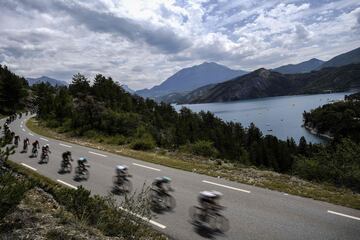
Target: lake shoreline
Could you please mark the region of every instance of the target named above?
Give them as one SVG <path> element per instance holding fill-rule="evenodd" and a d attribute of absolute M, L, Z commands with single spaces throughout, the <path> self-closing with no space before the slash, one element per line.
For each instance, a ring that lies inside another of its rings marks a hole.
<path fill-rule="evenodd" d="M 178 112 L 182 107 L 186 107 L 195 112 L 205 111 L 209 111 L 213 113 L 218 117 L 225 121 L 231 121 L 241 123 L 244 128 L 248 127 L 253 122 L 264 135 L 272 135 L 280 139 L 285 141 L 292 137 L 298 144 L 301 137 L 304 136 L 307 142 L 315 144 L 326 144 L 333 136 L 327 133 L 320 133 L 314 129 L 304 128 L 303 112 L 311 110 L 334 101 L 343 100 L 345 95 L 349 95 L 351 92 L 343 92 L 341 93 L 321 94 L 273 97 L 239 101 L 235 102 L 182 105 L 172 105 Z"/>
<path fill-rule="evenodd" d="M 328 140 L 333 140 L 334 138 L 334 137 L 330 135 L 332 134 L 319 133 L 317 129 L 306 125 L 301 126 L 303 127 L 310 132 L 310 133 L 319 137 L 321 137 Z"/>

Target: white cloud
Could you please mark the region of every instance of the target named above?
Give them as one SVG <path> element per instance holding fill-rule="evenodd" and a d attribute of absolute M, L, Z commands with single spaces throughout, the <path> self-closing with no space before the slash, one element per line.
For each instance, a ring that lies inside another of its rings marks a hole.
<path fill-rule="evenodd" d="M 44 75 L 67 80 L 76 72 L 82 72 L 89 76 L 101 73 L 108 75 L 134 88 L 150 87 L 161 82 L 181 68 L 207 61 L 216 61 L 234 68 L 250 70 L 262 67 L 269 68 L 292 62 L 298 62 L 314 57 L 325 59 L 360 46 L 359 32 L 360 28 L 360 2 L 352 0 L 333 1 L 331 2 L 291 0 L 287 1 L 273 0 L 246 1 L 226 0 L 217 1 L 193 0 L 184 1 L 168 0 L 91 0 L 56 0 L 52 1 L 28 0 L 0 2 L 1 13 L 0 18 L 0 63 L 7 65 L 22 75 L 34 77 Z"/>

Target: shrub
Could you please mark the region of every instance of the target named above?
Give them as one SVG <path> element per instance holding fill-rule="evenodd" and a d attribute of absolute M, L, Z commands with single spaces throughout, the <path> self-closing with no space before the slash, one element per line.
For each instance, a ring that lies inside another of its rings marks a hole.
<path fill-rule="evenodd" d="M 150 150 L 155 148 L 156 144 L 155 145 L 155 141 L 153 138 L 149 133 L 146 133 L 141 136 L 143 137 L 138 137 L 133 140 L 130 145 L 132 149 L 137 150 Z"/>
<path fill-rule="evenodd" d="M 212 142 L 203 140 L 199 140 L 194 143 L 185 145 L 186 146 L 182 146 L 182 150 L 190 153 L 196 155 L 198 155 L 206 157 L 216 157 L 219 155 L 218 150 L 214 147 Z"/>
<path fill-rule="evenodd" d="M 60 126 L 61 125 L 58 121 L 54 119 L 49 119 L 51 120 L 47 120 L 46 123 L 46 127 L 52 128 L 56 128 Z"/>
<path fill-rule="evenodd" d="M 344 139 L 333 149 L 330 147 L 321 149 L 316 155 L 309 157 L 300 156 L 296 158 L 294 169 L 296 174 L 302 177 L 310 180 L 323 181 L 335 184 L 341 186 L 346 186 L 352 188 L 357 191 L 360 191 L 360 145 L 348 139 Z"/>
<path fill-rule="evenodd" d="M 25 193 L 31 186 L 28 181 L 18 179 L 10 173 L 0 174 L 0 218 L 2 218 L 10 211 L 16 207 L 19 202 L 23 199 Z"/>
<path fill-rule="evenodd" d="M 91 138 L 95 138 L 101 134 L 95 130 L 87 130 L 89 131 L 85 131 L 83 134 L 84 137 Z"/>
<path fill-rule="evenodd" d="M 123 145 L 127 143 L 127 138 L 125 136 L 117 134 L 118 135 L 104 137 L 104 142 L 108 144 L 121 145 Z"/>

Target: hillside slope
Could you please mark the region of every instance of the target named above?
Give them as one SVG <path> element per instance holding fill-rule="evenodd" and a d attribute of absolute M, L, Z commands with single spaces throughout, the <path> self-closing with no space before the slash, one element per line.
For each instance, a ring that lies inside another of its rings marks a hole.
<path fill-rule="evenodd" d="M 353 50 L 339 55 L 335 57 L 334 57 L 328 61 L 327 61 L 317 68 L 320 69 L 328 67 L 337 67 L 346 65 L 351 64 L 355 64 L 360 63 L 360 47 Z"/>
<path fill-rule="evenodd" d="M 324 61 L 314 58 L 311 59 L 297 64 L 291 64 L 285 65 L 271 70 L 281 73 L 286 74 L 305 73 L 310 72 L 316 69 L 321 65 L 325 62 Z"/>
<path fill-rule="evenodd" d="M 319 71 L 314 71 L 310 73 L 298 74 L 283 74 L 261 68 L 253 72 L 226 82 L 214 85 L 207 88 L 199 88 L 192 92 L 181 98 L 181 103 L 194 103 L 217 102 L 236 101 L 236 100 L 274 96 L 300 94 L 305 93 L 317 93 L 327 91 L 339 91 L 360 86 L 360 64 L 354 64 L 336 68 L 326 68 Z"/>
<path fill-rule="evenodd" d="M 135 93 L 143 97 L 157 97 L 165 95 L 171 93 L 178 93 L 182 92 L 191 91 L 199 87 L 210 84 L 219 83 L 233 78 L 239 76 L 243 75 L 247 72 L 240 70 L 233 70 L 225 66 L 212 62 L 204 62 L 202 64 L 182 69 L 167 79 L 161 84 L 150 89 L 146 89 L 138 91 Z"/>

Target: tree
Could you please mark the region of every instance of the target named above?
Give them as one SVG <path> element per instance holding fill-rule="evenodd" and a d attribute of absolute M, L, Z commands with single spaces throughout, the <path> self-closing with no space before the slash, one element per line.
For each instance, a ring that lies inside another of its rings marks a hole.
<path fill-rule="evenodd" d="M 13 73 L 5 66 L 0 65 L 0 113 L 6 114 L 10 114 L 22 109 L 25 107 L 25 100 L 28 95 L 27 90 L 28 85 L 25 79 L 18 76 Z"/>
<path fill-rule="evenodd" d="M 303 135 L 300 139 L 299 143 L 298 152 L 303 155 L 306 156 L 308 152 L 307 151 L 307 144 L 306 140 L 304 136 Z"/>
<path fill-rule="evenodd" d="M 69 86 L 69 90 L 72 95 L 78 97 L 82 97 L 86 95 L 90 92 L 90 81 L 83 75 L 79 73 L 78 73 L 74 75 L 72 79 L 72 83 Z"/>

